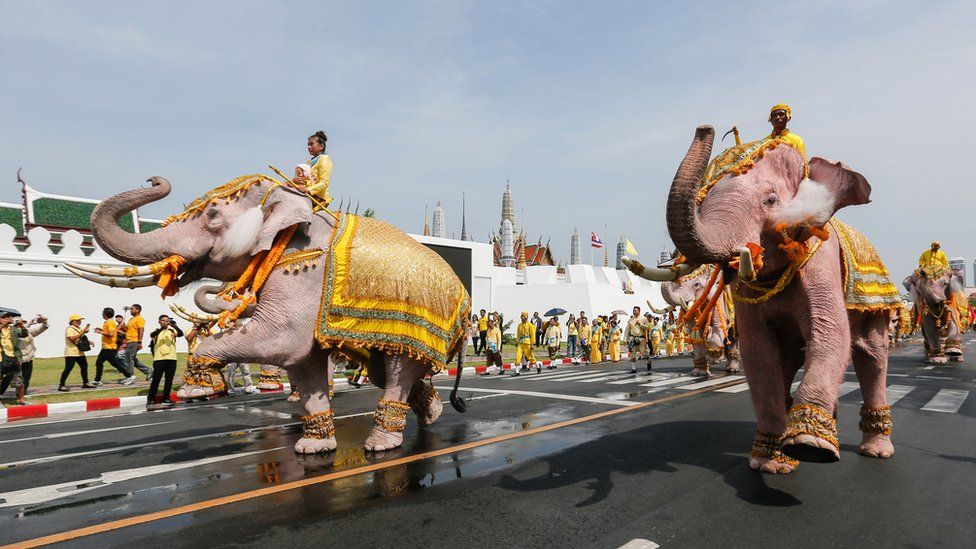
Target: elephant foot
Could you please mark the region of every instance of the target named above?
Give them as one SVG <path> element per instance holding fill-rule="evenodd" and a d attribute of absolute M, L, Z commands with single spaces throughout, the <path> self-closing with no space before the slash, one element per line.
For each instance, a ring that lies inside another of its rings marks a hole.
<path fill-rule="evenodd" d="M 212 387 L 200 386 L 187 383 L 179 388 L 176 394 L 182 400 L 186 400 L 203 399 L 214 395 L 215 391 Z"/>
<path fill-rule="evenodd" d="M 690 374 L 691 376 L 700 377 L 707 377 L 711 374 L 707 367 L 704 368 L 694 367 Z"/>
<path fill-rule="evenodd" d="M 312 454 L 329 452 L 336 449 L 337 445 L 335 437 L 319 439 L 302 437 L 295 443 L 295 452 L 299 454 Z"/>
<path fill-rule="evenodd" d="M 256 387 L 260 390 L 277 390 L 281 388 L 281 385 L 278 383 L 262 382 L 257 383 Z"/>
<path fill-rule="evenodd" d="M 295 443 L 295 452 L 301 454 L 309 454 L 332 451 L 338 446 L 335 438 L 334 412 L 330 409 L 325 411 L 301 416 L 303 430 L 302 437 Z"/>
<path fill-rule="evenodd" d="M 417 416 L 419 426 L 424 427 L 434 424 L 440 416 L 443 410 L 443 404 L 437 391 L 431 385 L 418 381 L 408 399 L 408 404 Z"/>
<path fill-rule="evenodd" d="M 400 447 L 403 441 L 403 437 L 402 432 L 388 432 L 378 427 L 374 427 L 369 437 L 364 442 L 364 447 L 365 451 L 378 452 L 389 450 Z"/>
<path fill-rule="evenodd" d="M 822 463 L 834 462 L 839 460 L 839 443 L 837 438 L 836 421 L 824 408 L 811 404 L 799 404 L 791 407 L 787 415 L 787 428 L 781 443 L 782 451 L 788 456 L 798 460 Z"/>
<path fill-rule="evenodd" d="M 740 365 L 738 361 L 730 361 L 727 365 L 725 371 L 730 374 L 737 374 L 741 372 Z"/>
<path fill-rule="evenodd" d="M 755 435 L 753 447 L 750 452 L 749 465 L 751 469 L 770 474 L 787 474 L 792 472 L 800 465 L 797 461 L 788 457 L 781 452 L 779 441 L 780 437 L 776 434 L 757 431 Z"/>
<path fill-rule="evenodd" d="M 875 407 L 861 406 L 859 427 L 863 434 L 861 443 L 859 447 L 859 453 L 864 456 L 885 459 L 889 458 L 894 454 L 894 449 L 890 439 L 893 423 L 889 405 Z"/>
<path fill-rule="evenodd" d="M 950 361 L 955 362 L 961 363 L 965 362 L 963 357 L 962 354 L 958 354 L 960 355 L 950 355 L 949 358 Z"/>
<path fill-rule="evenodd" d="M 374 414 L 374 427 L 369 437 L 364 442 L 364 448 L 368 451 L 386 451 L 401 446 L 403 441 L 403 434 L 406 424 L 406 414 L 409 407 L 406 403 L 390 400 L 380 399 Z"/>
<path fill-rule="evenodd" d="M 931 364 L 943 364 L 947 363 L 948 359 L 945 355 L 935 355 L 927 357 L 927 362 Z"/>

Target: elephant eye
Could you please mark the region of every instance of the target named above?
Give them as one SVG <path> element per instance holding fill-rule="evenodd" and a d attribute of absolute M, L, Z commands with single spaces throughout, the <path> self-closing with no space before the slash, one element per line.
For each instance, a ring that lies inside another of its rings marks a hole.
<path fill-rule="evenodd" d="M 218 214 L 219 212 L 215 209 L 212 208 L 207 210 L 207 216 L 211 219 L 215 218 Z"/>
<path fill-rule="evenodd" d="M 774 194 L 769 196 L 763 201 L 764 205 L 768 206 L 772 206 L 778 203 L 778 196 Z"/>

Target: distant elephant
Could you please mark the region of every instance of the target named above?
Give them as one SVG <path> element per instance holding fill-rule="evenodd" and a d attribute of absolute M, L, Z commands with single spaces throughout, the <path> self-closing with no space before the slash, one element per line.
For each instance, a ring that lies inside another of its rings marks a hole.
<path fill-rule="evenodd" d="M 301 392 L 303 434 L 294 447 L 300 453 L 331 451 L 336 447 L 332 411 L 328 397 L 328 355 L 338 346 L 368 363 L 371 382 L 385 390 L 375 412 L 375 426 L 363 445 L 367 450 L 380 451 L 401 446 L 408 408 L 413 409 L 422 425 L 430 425 L 440 416 L 442 405 L 436 391 L 423 379 L 433 366 L 425 353 L 413 351 L 409 341 L 399 344 L 379 340 L 323 343 L 322 332 L 330 317 L 321 314 L 324 284 L 323 271 L 338 261 L 329 249 L 338 227 L 359 226 L 381 230 L 383 239 L 378 244 L 404 254 L 396 260 L 420 259 L 421 266 L 397 263 L 399 272 L 363 272 L 358 275 L 364 283 L 352 289 L 357 292 L 374 291 L 372 281 L 401 280 L 398 287 L 409 286 L 414 280 L 401 278 L 410 272 L 419 282 L 432 285 L 416 298 L 438 303 L 448 296 L 457 296 L 453 319 L 469 314 L 470 302 L 459 280 L 441 258 L 407 235 L 382 222 L 338 215 L 324 210 L 314 211 L 308 196 L 261 176 L 245 176 L 213 190 L 149 234 L 132 234 L 121 229 L 116 221 L 135 209 L 168 196 L 172 185 L 163 177 L 150 178 L 151 187 L 127 191 L 96 205 L 90 220 L 96 242 L 113 258 L 141 267 L 113 268 L 66 264 L 66 268 L 84 278 L 107 285 L 133 287 L 159 285 L 170 293 L 204 277 L 226 282 L 249 280 L 257 290 L 252 296 L 243 286 L 238 298 L 254 301 L 253 315 L 242 306 L 239 312 L 251 314 L 247 324 L 234 325 L 202 341 L 188 362 L 188 381 L 183 388 L 188 394 L 211 394 L 224 389 L 219 367 L 234 362 L 281 365 Z M 457 385 L 463 363 L 464 327 L 457 325 L 427 342 L 441 358 L 440 366 L 458 356 Z M 464 404 L 455 390 L 451 394 L 451 404 L 463 412 Z M 364 254 L 357 248 L 341 259 L 349 263 Z M 414 321 L 410 309 L 399 316 L 401 322 Z M 281 261 L 262 263 L 276 253 Z"/>
<path fill-rule="evenodd" d="M 792 473 L 800 460 L 831 461 L 839 459 L 836 419 L 839 385 L 852 357 L 862 393 L 860 454 L 875 457 L 890 457 L 894 450 L 890 440 L 891 417 L 885 394 L 889 310 L 901 302 L 871 244 L 857 232 L 830 219 L 840 207 L 869 203 L 870 186 L 863 176 L 842 164 L 815 157 L 809 163 L 794 149 L 774 139 L 736 145 L 709 163 L 715 131 L 707 125 L 699 129 L 673 180 L 667 202 L 667 225 L 672 241 L 687 260 L 683 272 L 671 273 L 671 279 L 707 263 L 722 266 L 722 282 L 731 287 L 736 301 L 736 324 L 758 428 L 749 460 L 749 467 L 769 473 Z M 879 286 L 878 295 L 848 294 L 854 280 L 871 280 Z M 806 372 L 793 397 L 788 391 L 800 367 Z M 854 248 L 840 242 L 842 238 L 856 242 Z M 851 273 L 851 259 L 845 252 L 856 252 Z M 646 277 L 662 274 L 651 270 Z M 863 272 L 869 266 L 874 274 Z"/>
<path fill-rule="evenodd" d="M 691 336 L 693 355 L 693 368 L 690 375 L 697 376 L 708 376 L 712 365 L 719 363 L 723 353 L 727 359 L 726 373 L 740 373 L 739 351 L 734 332 L 734 310 L 723 296 L 717 302 L 715 311 L 711 316 L 706 327 L 707 333 L 703 341 Z M 662 282 L 661 287 L 662 296 L 670 309 L 660 310 L 652 308 L 653 312 L 660 314 L 678 307 L 685 311 L 700 298 L 715 267 L 706 265 L 673 281 Z M 712 296 L 717 289 L 713 287 L 708 297 Z"/>
<path fill-rule="evenodd" d="M 922 310 L 921 326 L 928 363 L 943 364 L 950 360 L 957 362 L 964 362 L 961 338 L 963 320 L 959 313 L 967 314 L 968 302 L 963 291 L 964 280 L 961 272 L 939 266 L 920 268 L 902 282 L 913 300 Z M 964 307 L 957 307 L 961 303 Z"/>

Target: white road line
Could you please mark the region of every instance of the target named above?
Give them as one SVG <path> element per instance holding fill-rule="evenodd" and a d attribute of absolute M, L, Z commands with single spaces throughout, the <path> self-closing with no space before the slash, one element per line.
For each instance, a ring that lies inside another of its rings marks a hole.
<path fill-rule="evenodd" d="M 57 484 L 24 489 L 0 494 L 0 508 L 40 504 L 109 486 L 116 483 L 169 472 L 184 469 L 280 450 L 287 447 L 283 446 L 276 448 L 207 458 L 191 461 L 104 472 L 98 477 Z"/>
<path fill-rule="evenodd" d="M 933 370 L 935 367 L 935 365 L 931 365 L 923 367 L 924 370 Z"/>
<path fill-rule="evenodd" d="M 576 382 L 584 383 L 605 382 L 612 380 L 618 380 L 626 377 L 630 378 L 635 374 L 627 373 L 622 374 L 620 373 L 614 373 L 591 379 L 577 380 Z"/>
<path fill-rule="evenodd" d="M 619 547 L 618 549 L 658 549 L 659 545 L 651 541 L 644 539 L 640 538 L 636 538 Z"/>
<path fill-rule="evenodd" d="M 678 389 L 685 390 L 693 390 L 712 386 L 733 381 L 745 379 L 744 376 L 734 375 L 728 375 L 719 377 L 692 384 L 680 386 Z"/>
<path fill-rule="evenodd" d="M 665 380 L 657 381 L 640 385 L 642 387 L 663 387 L 676 384 L 683 383 L 689 381 L 702 379 L 696 376 L 685 375 Z"/>
<path fill-rule="evenodd" d="M 540 379 L 554 377 L 561 377 L 567 375 L 578 374 L 582 372 L 578 371 L 574 371 L 570 372 L 564 371 L 552 371 L 539 374 L 534 374 L 528 377 L 535 379 Z M 514 380 L 518 379 L 521 380 L 521 376 L 513 376 L 509 374 L 500 377 L 497 379 L 510 380 Z"/>
<path fill-rule="evenodd" d="M 968 397 L 970 391 L 947 389 L 941 389 L 926 405 L 921 408 L 922 410 L 946 413 L 956 413 Z"/>
<path fill-rule="evenodd" d="M 561 376 L 555 376 L 547 378 L 543 378 L 536 376 L 530 376 L 526 378 L 526 381 L 564 381 L 584 379 L 593 377 L 604 376 L 608 374 L 608 372 L 604 371 L 602 372 L 592 372 L 569 374 Z"/>
<path fill-rule="evenodd" d="M 575 395 L 548 393 L 542 392 L 511 390 L 501 390 L 481 388 L 462 387 L 458 390 L 474 392 L 497 393 L 504 393 L 513 395 L 530 396 L 544 398 L 611 405 L 628 407 L 637 404 L 637 402 L 629 401 L 605 399 Z M 445 390 L 450 390 L 450 387 L 436 387 L 434 388 Z"/>
<path fill-rule="evenodd" d="M 945 380 L 953 380 L 956 378 L 944 376 L 935 376 L 917 375 L 916 378 L 923 379 Z"/>
<path fill-rule="evenodd" d="M 610 384 L 618 385 L 654 381 L 673 378 L 678 376 L 680 374 L 662 373 L 656 373 L 648 375 L 638 375 L 631 379 L 607 382 Z"/>
<path fill-rule="evenodd" d="M 1 444 L 44 439 L 53 439 L 97 433 L 130 429 L 146 427 L 156 425 L 176 423 L 176 419 L 171 421 L 167 421 L 117 427 L 67 432 L 42 435 L 0 441 Z"/>
<path fill-rule="evenodd" d="M 914 386 L 900 385 L 893 384 L 887 387 L 886 392 L 888 405 L 892 406 L 916 388 Z"/>
<path fill-rule="evenodd" d="M 843 382 L 840 386 L 838 393 L 838 398 L 842 397 L 854 391 L 859 389 L 859 384 L 855 382 Z"/>
<path fill-rule="evenodd" d="M 900 373 L 886 373 L 887 377 L 908 377 L 908 374 Z"/>
<path fill-rule="evenodd" d="M 749 386 L 748 383 L 743 383 L 736 385 L 716 390 L 716 392 L 725 393 L 738 393 L 743 392 L 749 390 Z"/>

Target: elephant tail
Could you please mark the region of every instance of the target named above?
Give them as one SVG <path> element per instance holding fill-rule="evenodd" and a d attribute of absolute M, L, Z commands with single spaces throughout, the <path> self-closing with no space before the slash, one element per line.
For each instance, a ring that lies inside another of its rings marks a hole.
<path fill-rule="evenodd" d="M 464 364 L 464 357 L 466 350 L 465 345 L 462 345 L 458 352 L 457 362 L 457 366 L 454 384 L 450 397 L 450 402 L 454 409 L 461 413 L 465 413 L 467 410 L 467 405 L 463 398 L 458 395 L 459 388 Z"/>

